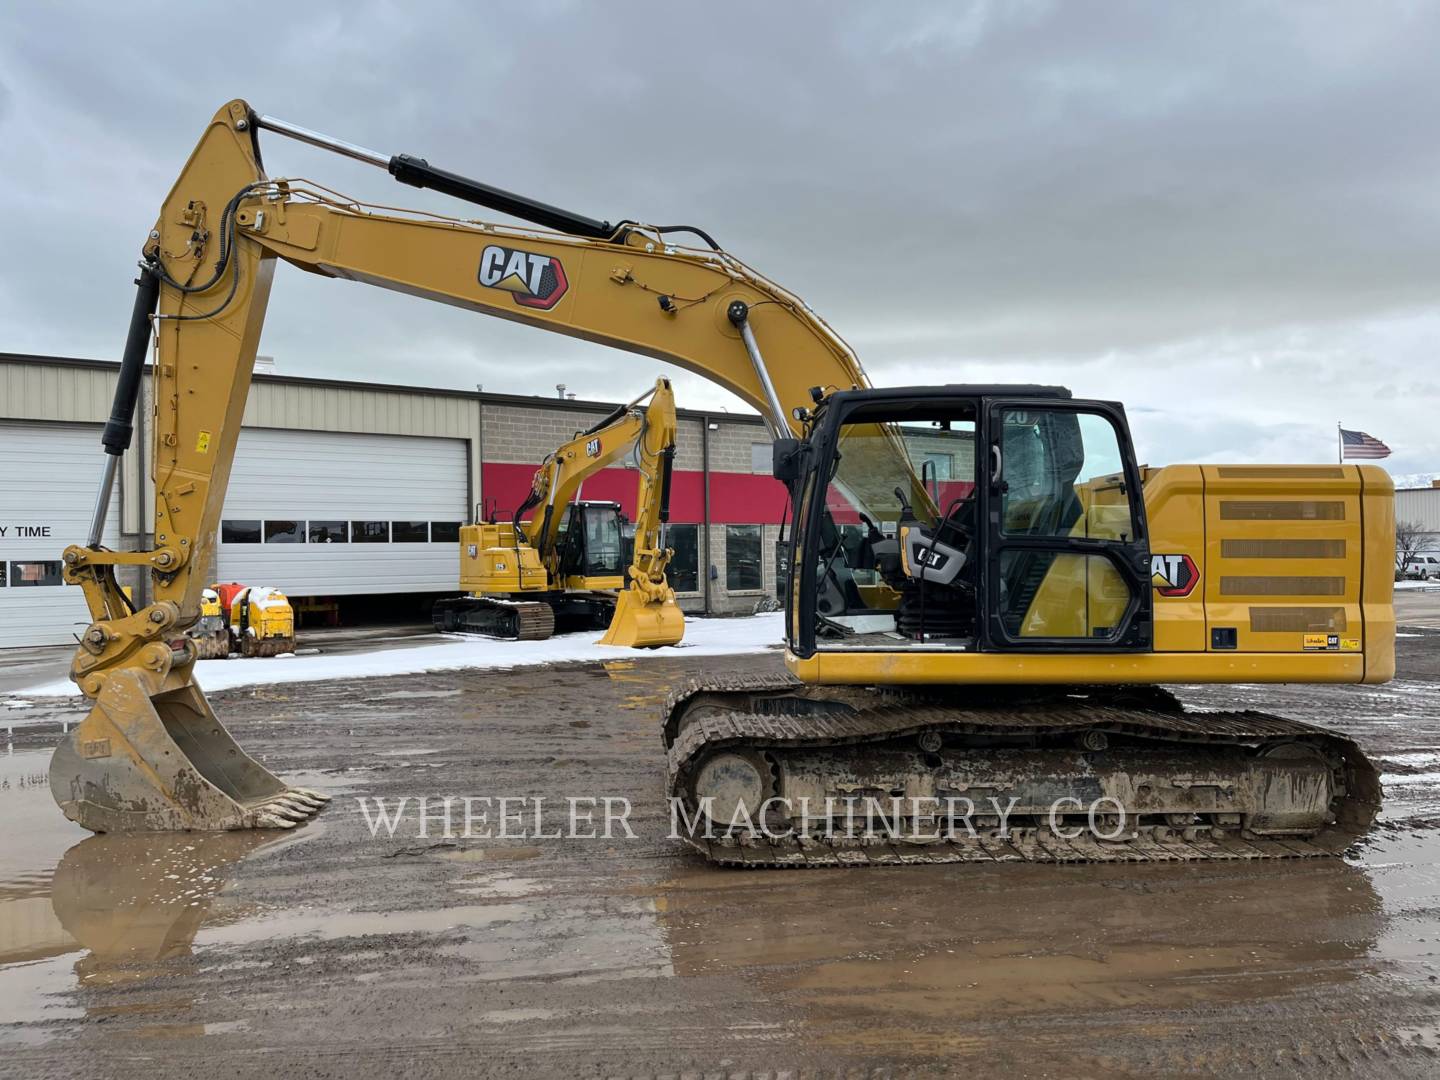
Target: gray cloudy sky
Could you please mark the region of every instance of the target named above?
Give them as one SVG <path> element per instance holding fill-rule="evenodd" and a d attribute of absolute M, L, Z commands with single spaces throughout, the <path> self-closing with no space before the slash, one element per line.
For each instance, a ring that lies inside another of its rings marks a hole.
<path fill-rule="evenodd" d="M 1440 471 L 1440 63 L 1440 5 L 1425 3 L 909 3 L 350 3 L 264 10 L 210 3 L 6 5 L 0 26 L 0 350 L 115 358 L 129 311 L 134 257 L 164 193 L 211 113 L 228 98 L 388 153 L 401 152 L 598 217 L 701 224 L 737 255 L 804 296 L 856 345 L 874 382 L 1061 381 L 1081 395 L 1124 399 L 1146 460 L 1333 460 L 1337 418 L 1390 442 L 1395 474 Z M 285 373 L 551 394 L 560 381 L 584 397 L 615 398 L 650 381 L 656 363 L 350 283 L 319 280 L 281 266 L 262 345 Z M 264 145 L 271 175 L 311 175 L 360 198 L 444 209 L 446 200 L 395 185 L 384 173 L 271 136 Z M 721 390 L 679 374 L 682 404 L 737 407 Z"/>

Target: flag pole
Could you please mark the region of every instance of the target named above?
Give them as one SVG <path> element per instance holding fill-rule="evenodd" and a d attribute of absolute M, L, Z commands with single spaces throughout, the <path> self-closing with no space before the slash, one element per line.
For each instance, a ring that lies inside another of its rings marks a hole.
<path fill-rule="evenodd" d="M 1343 435 L 1342 431 L 1343 425 L 1343 421 L 1337 421 L 1337 443 L 1338 463 L 1343 465 Z"/>

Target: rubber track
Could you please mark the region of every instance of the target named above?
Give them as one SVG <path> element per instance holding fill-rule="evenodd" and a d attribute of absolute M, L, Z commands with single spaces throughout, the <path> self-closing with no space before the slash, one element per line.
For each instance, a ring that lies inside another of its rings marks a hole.
<path fill-rule="evenodd" d="M 784 699 L 805 686 L 787 673 L 773 676 L 713 674 L 689 681 L 670 695 L 664 713 L 671 798 L 681 797 L 691 768 L 706 751 L 739 745 L 759 749 L 808 748 L 889 741 L 936 727 L 959 733 L 992 734 L 1020 732 L 1033 735 L 1062 734 L 1090 728 L 1176 744 L 1232 744 L 1281 739 L 1311 742 L 1339 755 L 1344 763 L 1344 796 L 1336 810 L 1337 821 L 1309 839 L 1215 839 L 1204 829 L 1140 830 L 1135 838 L 1111 842 L 1089 837 L 1064 840 L 1047 829 L 1013 828 L 1003 837 L 994 834 L 933 841 L 792 838 L 738 842 L 693 836 L 683 838 L 714 864 L 752 868 L 796 868 L 955 862 L 1131 862 L 1313 857 L 1339 855 L 1365 833 L 1380 804 L 1379 774 L 1353 741 L 1330 730 L 1258 712 L 1195 712 L 1079 704 L 964 708 L 906 699 L 904 693 L 872 692 L 873 705 L 854 709 L 855 693 L 846 694 L 851 709 L 784 716 Z"/>
<path fill-rule="evenodd" d="M 549 604 L 538 602 L 518 602 L 513 606 L 518 607 L 515 640 L 544 640 L 553 635 L 555 623 L 554 612 Z"/>
<path fill-rule="evenodd" d="M 501 628 L 501 632 L 489 632 L 476 624 L 447 630 L 436 617 L 436 629 L 442 632 L 468 634 L 503 640 L 544 640 L 553 635 L 555 624 L 554 610 L 548 603 L 535 601 L 509 601 L 467 596 L 463 601 L 469 612 L 481 617 L 479 621 L 488 622 Z M 461 620 L 468 612 L 459 606 L 461 601 L 439 601 L 445 604 L 454 604 Z"/>

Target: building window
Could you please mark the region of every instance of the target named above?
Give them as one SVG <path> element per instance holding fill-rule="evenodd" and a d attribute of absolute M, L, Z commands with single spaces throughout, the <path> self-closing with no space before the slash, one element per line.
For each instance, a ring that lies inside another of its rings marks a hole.
<path fill-rule="evenodd" d="M 458 543 L 461 523 L 457 521 L 447 521 L 443 522 L 430 522 L 430 539 L 432 543 Z"/>
<path fill-rule="evenodd" d="M 762 529 L 760 525 L 726 525 L 725 530 L 726 570 L 727 591 L 759 590 L 763 587 L 763 572 L 761 559 Z"/>
<path fill-rule="evenodd" d="M 386 521 L 351 521 L 351 535 L 353 543 L 388 543 L 390 539 L 390 523 Z"/>
<path fill-rule="evenodd" d="M 260 520 L 226 520 L 222 521 L 220 539 L 223 544 L 260 544 L 261 538 L 262 524 Z"/>
<path fill-rule="evenodd" d="M 768 442 L 751 444 L 751 470 L 753 474 L 768 475 L 773 475 L 773 455 L 772 444 Z"/>
<path fill-rule="evenodd" d="M 344 521 L 327 520 L 323 521 L 308 521 L 308 543 L 348 543 L 348 523 Z"/>
<path fill-rule="evenodd" d="M 941 482 L 953 480 L 953 455 L 949 453 L 925 453 L 923 457 L 922 466 L 927 477 Z"/>
<path fill-rule="evenodd" d="M 0 560 L 0 588 L 5 588 L 7 581 L 7 564 Z"/>
<path fill-rule="evenodd" d="M 665 543 L 675 551 L 667 567 L 667 580 L 674 590 L 681 593 L 699 591 L 698 560 L 698 526 L 694 524 L 678 524 L 667 526 Z"/>
<path fill-rule="evenodd" d="M 62 564 L 58 559 L 44 561 L 11 561 L 10 566 L 10 582 L 12 587 L 53 586 L 63 586 Z"/>
<path fill-rule="evenodd" d="M 394 521 L 392 525 L 392 541 L 396 543 L 425 543 L 429 541 L 429 523 L 425 521 Z"/>
<path fill-rule="evenodd" d="M 305 523 L 301 521 L 283 520 L 266 520 L 263 527 L 264 544 L 297 544 L 305 542 Z"/>

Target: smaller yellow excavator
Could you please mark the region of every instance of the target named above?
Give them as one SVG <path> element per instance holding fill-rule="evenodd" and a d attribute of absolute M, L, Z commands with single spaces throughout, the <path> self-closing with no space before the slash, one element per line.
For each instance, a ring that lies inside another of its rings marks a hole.
<path fill-rule="evenodd" d="M 546 639 L 556 631 L 608 628 L 599 643 L 640 648 L 673 645 L 683 638 L 684 618 L 664 573 L 672 553 L 662 542 L 668 512 L 677 428 L 673 392 L 669 380 L 660 377 L 653 388 L 576 435 L 544 460 L 534 476 L 531 491 L 509 521 L 491 520 L 463 526 L 460 536 L 460 584 L 468 596 L 436 602 L 432 614 L 437 630 L 522 640 Z M 623 516 L 617 503 L 578 500 L 584 481 L 632 451 L 639 479 L 632 554 L 626 566 Z"/>

